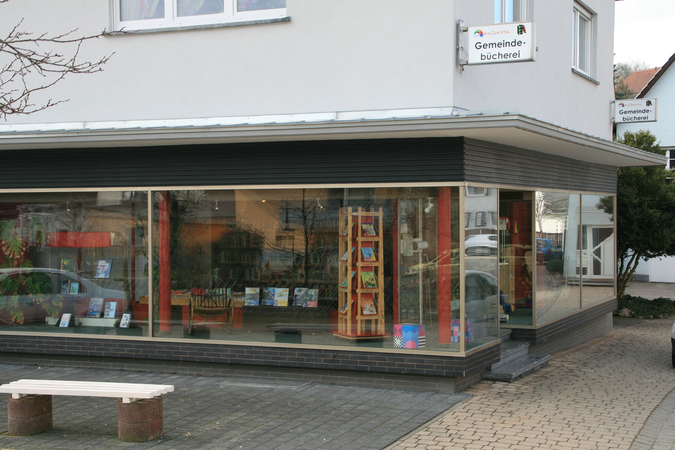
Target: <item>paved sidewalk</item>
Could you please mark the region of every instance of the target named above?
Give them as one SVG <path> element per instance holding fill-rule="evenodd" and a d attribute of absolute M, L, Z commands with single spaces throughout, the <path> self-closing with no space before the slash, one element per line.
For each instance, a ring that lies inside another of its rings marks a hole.
<path fill-rule="evenodd" d="M 670 329 L 674 319 L 646 320 L 615 318 L 615 330 L 573 349 L 554 354 L 550 366 L 510 384 L 484 381 L 464 391 L 474 396 L 388 449 L 445 449 L 452 448 L 475 449 L 674 449 L 675 412 L 675 370 L 671 363 Z"/>

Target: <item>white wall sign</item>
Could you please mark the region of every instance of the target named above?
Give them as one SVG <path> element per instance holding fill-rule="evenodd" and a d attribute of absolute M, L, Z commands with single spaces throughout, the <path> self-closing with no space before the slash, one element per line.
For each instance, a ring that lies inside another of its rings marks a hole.
<path fill-rule="evenodd" d="M 534 60 L 534 22 L 515 22 L 511 23 L 474 27 L 468 27 L 468 64 L 508 63 Z"/>
<path fill-rule="evenodd" d="M 627 99 L 615 101 L 615 123 L 655 122 L 657 120 L 656 115 L 656 98 L 644 98 L 640 99 Z"/>

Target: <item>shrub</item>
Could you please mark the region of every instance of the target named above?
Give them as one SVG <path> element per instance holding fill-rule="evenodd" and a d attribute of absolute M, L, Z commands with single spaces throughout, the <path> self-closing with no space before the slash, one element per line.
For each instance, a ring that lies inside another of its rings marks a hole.
<path fill-rule="evenodd" d="M 646 299 L 642 297 L 636 297 L 626 294 L 618 299 L 617 313 L 621 316 L 643 318 L 662 318 L 675 315 L 675 302 L 671 299 L 662 297 L 652 300 Z"/>

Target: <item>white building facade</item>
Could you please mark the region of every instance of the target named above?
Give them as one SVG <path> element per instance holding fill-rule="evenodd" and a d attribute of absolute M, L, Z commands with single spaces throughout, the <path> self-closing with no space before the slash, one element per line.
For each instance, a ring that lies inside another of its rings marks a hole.
<path fill-rule="evenodd" d="M 498 0 L 381 0 L 329 3 L 306 0 L 52 0 L 26 0 L 0 5 L 0 25 L 35 32 L 95 34 L 108 29 L 103 37 L 83 43 L 80 56 L 94 60 L 113 54 L 102 73 L 69 77 L 33 100 L 69 100 L 35 114 L 9 117 L 0 126 L 0 144 L 6 175 L 0 182 L 0 223 L 18 250 L 1 255 L 8 269 L 0 270 L 0 351 L 37 357 L 44 351 L 75 363 L 93 357 L 218 366 L 223 373 L 310 378 L 348 383 L 456 391 L 473 382 L 499 358 L 499 328 L 512 328 L 512 336 L 545 351 L 559 349 L 609 331 L 616 302 L 613 216 L 617 166 L 662 164 L 662 158 L 611 142 L 613 1 L 600 0 L 543 2 Z M 482 49 L 498 61 L 518 57 L 520 42 L 532 42 L 529 61 L 466 65 L 469 48 Z M 538 224 L 556 220 L 552 233 L 564 251 L 555 255 L 537 252 Z M 537 199 L 556 203 L 550 209 Z"/>

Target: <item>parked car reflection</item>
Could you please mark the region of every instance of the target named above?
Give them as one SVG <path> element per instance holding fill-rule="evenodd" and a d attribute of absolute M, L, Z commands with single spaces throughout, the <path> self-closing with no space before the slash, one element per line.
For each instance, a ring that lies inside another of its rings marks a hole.
<path fill-rule="evenodd" d="M 44 323 L 47 316 L 55 317 L 64 312 L 68 312 L 77 316 L 87 316 L 91 298 L 102 298 L 104 303 L 109 302 L 116 302 L 117 317 L 123 312 L 127 303 L 127 296 L 124 291 L 103 288 L 75 273 L 56 269 L 42 268 L 10 268 L 0 270 L 0 323 Z"/>

